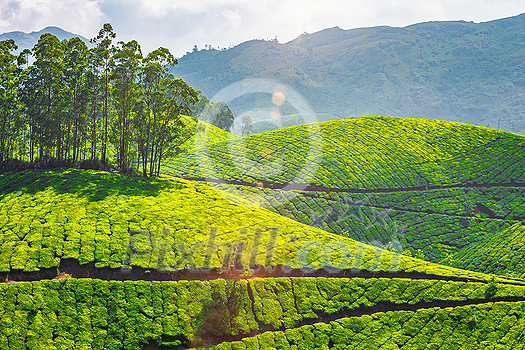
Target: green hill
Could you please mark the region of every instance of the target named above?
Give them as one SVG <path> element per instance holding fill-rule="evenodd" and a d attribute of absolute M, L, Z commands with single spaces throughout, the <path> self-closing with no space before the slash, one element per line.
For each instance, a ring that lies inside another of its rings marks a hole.
<path fill-rule="evenodd" d="M 188 150 L 163 169 L 166 174 L 207 177 L 197 171 L 210 165 L 216 170 L 209 183 L 164 175 L 158 179 L 131 178 L 108 172 L 72 169 L 30 170 L 0 174 L 0 280 L 0 348 L 5 349 L 333 349 L 351 348 L 380 349 L 468 348 L 519 348 L 525 346 L 525 280 L 519 278 L 521 223 L 525 216 L 523 205 L 522 136 L 454 123 L 415 119 L 368 117 L 290 127 L 240 138 L 229 135 L 209 125 L 186 146 Z M 297 178 L 307 161 L 319 161 L 304 176 L 287 188 L 285 180 Z M 268 176 L 242 175 L 243 163 Z M 511 236 L 513 249 L 495 249 Z M 321 148 L 308 147 L 312 138 Z M 497 266 L 482 262 L 500 260 Z M 443 251 L 452 258 L 443 261 Z M 459 269 L 460 265 L 477 271 Z"/>
<path fill-rule="evenodd" d="M 490 123 L 492 127 L 525 134 L 525 122 L 523 118 L 525 85 L 523 40 L 525 36 L 525 14 L 482 23 L 458 21 L 420 23 L 401 28 L 385 26 L 345 30 L 336 27 L 309 34 L 304 34 L 286 44 L 257 40 L 252 40 L 225 51 L 205 50 L 183 56 L 173 72 L 211 98 L 228 85 L 247 78 L 256 78 L 277 80 L 294 88 L 304 96 L 318 113 L 324 113 L 341 118 L 350 116 L 377 115 L 420 117 L 456 121 L 484 126 Z M 228 103 L 235 115 L 264 106 L 271 109 L 270 99 L 262 97 L 258 99 L 249 99 Z M 298 112 L 284 108 L 283 114 L 293 114 Z"/>
<path fill-rule="evenodd" d="M 444 262 L 450 265 L 456 266 L 472 270 L 508 274 L 516 272 L 520 274 L 525 274 L 525 268 L 523 264 L 524 257 L 525 227 L 525 223 L 518 223 L 508 228 L 489 236 L 482 240 L 457 253 L 446 258 Z"/>
<path fill-rule="evenodd" d="M 468 343 L 472 348 L 489 348 L 497 345 L 516 349 L 524 345 L 524 286 L 398 278 L 325 278 L 285 277 L 231 280 L 150 282 L 146 281 L 110 281 L 69 278 L 5 284 L 0 285 L 0 301 L 2 305 L 0 343 L 4 349 L 88 349 L 183 349 L 211 346 L 215 349 L 269 349 L 273 348 L 336 349 L 351 346 L 361 349 L 423 349 L 430 345 L 445 349 L 456 349 Z"/>
<path fill-rule="evenodd" d="M 213 268 L 225 270 L 250 268 L 259 265 L 270 268 L 277 265 L 286 265 L 292 268 L 319 269 L 329 265 L 341 269 L 352 268 L 376 271 L 415 271 L 427 274 L 488 280 L 486 275 L 433 264 L 368 245 L 315 228 L 276 214 L 263 208 L 250 208 L 248 202 L 224 192 L 218 192 L 206 184 L 181 180 L 140 180 L 103 172 L 80 170 L 59 171 L 30 171 L 3 174 L 0 181 L 2 190 L 0 215 L 1 221 L 0 271 L 7 279 L 10 272 L 28 272 L 60 267 L 64 261 L 73 260 L 81 264 L 91 263 L 97 268 L 105 267 L 130 269 L 134 266 L 165 271 L 176 271 L 184 269 Z"/>
<path fill-rule="evenodd" d="M 220 142 L 206 149 L 196 163 L 193 155 L 184 155 L 165 167 L 164 172 L 175 176 L 196 178 L 221 179 L 255 184 L 261 182 L 276 186 L 292 183 L 313 185 L 337 189 L 374 190 L 385 189 L 409 189 L 418 187 L 449 186 L 476 184 L 525 182 L 524 171 L 525 137 L 519 135 L 471 125 L 425 119 L 382 117 L 359 117 L 289 127 L 249 136 L 229 142 Z M 254 168 L 255 163 L 261 164 Z"/>
<path fill-rule="evenodd" d="M 204 142 L 207 146 L 221 141 L 227 141 L 239 137 L 221 129 L 205 121 L 199 120 L 196 126 L 196 134 L 189 140 L 185 142 L 182 146 L 185 152 L 193 154 L 195 153 L 195 144 L 199 145 Z M 188 117 L 184 116 L 184 121 L 187 123 L 194 122 Z"/>
<path fill-rule="evenodd" d="M 409 118 L 368 117 L 344 119 L 305 126 L 291 127 L 246 137 L 235 141 L 215 144 L 208 151 L 208 160 L 198 162 L 190 155 L 178 159 L 179 163 L 166 167 L 165 171 L 174 175 L 230 181 L 231 185 L 221 184 L 219 188 L 231 191 L 279 214 L 318 228 L 373 245 L 422 255 L 430 261 L 464 267 L 447 258 L 497 234 L 500 235 L 510 227 L 525 219 L 523 202 L 525 140 L 523 136 L 465 124 Z M 323 153 L 311 158 L 313 141 L 310 135 L 316 135 L 320 139 L 317 144 Z M 304 168 L 318 170 L 305 179 L 296 179 Z M 508 268 L 505 273 L 521 276 L 524 272 L 516 265 Z M 260 177 L 246 170 L 260 167 Z M 318 162 L 305 167 L 309 158 Z M 497 272 L 492 270 L 472 268 L 484 272 Z M 261 164 L 270 164 L 265 169 Z M 263 176 L 265 171 L 272 176 Z M 257 184 L 265 187 L 252 187 Z"/>

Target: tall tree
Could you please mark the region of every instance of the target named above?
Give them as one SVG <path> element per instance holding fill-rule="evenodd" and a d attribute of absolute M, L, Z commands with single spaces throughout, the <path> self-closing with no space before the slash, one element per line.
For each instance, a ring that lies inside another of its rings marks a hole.
<path fill-rule="evenodd" d="M 138 83 L 138 77 L 142 56 L 140 45 L 135 40 L 128 42 L 119 42 L 114 56 L 115 66 L 112 78 L 114 82 L 112 89 L 113 104 L 116 116 L 116 123 L 114 123 L 113 136 L 113 142 L 117 151 L 117 160 L 119 168 L 124 172 L 130 167 L 130 147 L 132 132 L 131 128 L 132 126 L 131 121 L 141 94 L 140 86 Z"/>
<path fill-rule="evenodd" d="M 88 103 L 87 76 L 87 58 L 88 49 L 85 43 L 76 36 L 65 42 L 65 78 L 68 88 L 68 93 L 69 103 L 67 125 L 68 132 L 67 147 L 68 158 L 71 158 L 72 162 L 76 162 L 78 158 L 82 135 L 83 135 L 86 127 L 85 113 Z M 68 153 L 71 148 L 71 155 Z"/>
<path fill-rule="evenodd" d="M 18 97 L 21 74 L 21 70 L 18 65 L 19 61 L 17 57 L 10 52 L 18 49 L 13 39 L 0 41 L 0 163 L 4 163 L 8 159 L 13 156 L 13 152 L 16 140 L 22 128 L 21 107 Z"/>
<path fill-rule="evenodd" d="M 251 116 L 247 115 L 244 115 L 242 119 L 242 135 L 240 136 L 246 136 L 250 134 L 252 130 L 253 124 L 253 122 Z"/>
<path fill-rule="evenodd" d="M 100 88 L 104 82 L 103 77 L 99 68 L 102 66 L 102 59 L 98 54 L 97 47 L 88 50 L 87 57 L 87 68 L 85 74 L 85 87 L 88 103 L 88 117 L 90 124 L 89 128 L 90 152 L 90 157 L 91 161 L 95 161 L 97 157 L 98 123 L 99 117 L 100 99 L 104 96 Z"/>
<path fill-rule="evenodd" d="M 30 118 L 31 134 L 32 141 L 39 145 L 39 158 L 47 162 L 54 152 L 57 158 L 61 157 L 62 136 L 63 98 L 65 94 L 64 83 L 64 44 L 57 39 L 54 35 L 47 33 L 42 35 L 32 51 L 36 62 L 29 68 L 28 77 L 24 82 L 23 93 L 23 100 L 26 106 L 26 112 Z"/>
<path fill-rule="evenodd" d="M 104 132 L 102 142 L 101 159 L 103 163 L 107 163 L 107 152 L 109 127 L 108 118 L 108 109 L 110 81 L 110 77 L 112 73 L 112 65 L 113 67 L 112 57 L 115 50 L 111 42 L 116 38 L 116 34 L 113 30 L 111 24 L 106 23 L 95 38 L 90 39 L 90 43 L 97 43 L 96 51 L 100 64 L 102 78 L 103 98 L 104 103 L 103 108 Z"/>
<path fill-rule="evenodd" d="M 214 119 L 211 123 L 221 129 L 229 132 L 234 122 L 235 118 L 231 110 L 224 101 L 219 101 L 214 104 L 215 113 L 214 111 Z"/>
<path fill-rule="evenodd" d="M 196 117 L 201 120 L 208 122 L 226 131 L 230 131 L 233 124 L 235 118 L 231 110 L 224 101 L 213 102 L 208 99 L 201 91 L 198 91 L 199 97 L 199 101 L 192 109 L 192 115 Z"/>

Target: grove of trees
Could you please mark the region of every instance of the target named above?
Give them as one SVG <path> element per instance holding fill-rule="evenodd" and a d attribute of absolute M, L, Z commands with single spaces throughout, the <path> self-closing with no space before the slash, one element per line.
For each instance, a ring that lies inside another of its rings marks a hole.
<path fill-rule="evenodd" d="M 17 55 L 12 53 L 18 49 L 13 40 L 0 41 L 0 167 L 8 167 L 14 164 L 26 163 L 47 166 L 50 162 L 71 164 L 84 162 L 106 166 L 110 163 L 117 165 L 121 172 L 128 172 L 135 167 L 144 177 L 159 175 L 162 159 L 182 152 L 181 145 L 195 134 L 197 120 L 183 115 L 192 115 L 199 98 L 198 92 L 181 79 L 175 78 L 168 70 L 179 62 L 167 49 L 162 47 L 144 56 L 137 41 L 115 42 L 116 35 L 110 24 L 105 24 L 96 37 L 91 39 L 92 49 L 77 37 L 62 41 L 51 34 L 43 34 L 31 50 L 26 49 Z"/>

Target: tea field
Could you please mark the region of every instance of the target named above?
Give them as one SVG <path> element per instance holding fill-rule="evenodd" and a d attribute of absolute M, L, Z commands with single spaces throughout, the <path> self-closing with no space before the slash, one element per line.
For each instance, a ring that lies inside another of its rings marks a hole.
<path fill-rule="evenodd" d="M 154 179 L 133 178 L 102 171 L 71 169 L 33 170 L 0 174 L 0 280 L 0 349 L 12 349 L 478 349 L 525 349 L 525 297 L 524 242 L 525 141 L 524 136 L 462 124 L 409 118 L 364 117 L 284 128 L 241 138 L 230 136 L 205 122 L 183 153 L 163 167 L 164 176 Z"/>
<path fill-rule="evenodd" d="M 525 183 L 525 164 L 523 160 L 525 153 L 525 138 L 521 135 L 470 125 L 436 120 L 386 117 L 356 117 L 288 127 L 247 136 L 236 140 L 218 142 L 198 154 L 189 154 L 178 157 L 164 167 L 164 172 L 173 176 L 195 178 L 218 179 L 255 184 L 261 182 L 271 186 L 307 183 L 311 186 L 319 186 L 330 189 L 365 190 L 427 188 L 446 186 Z"/>

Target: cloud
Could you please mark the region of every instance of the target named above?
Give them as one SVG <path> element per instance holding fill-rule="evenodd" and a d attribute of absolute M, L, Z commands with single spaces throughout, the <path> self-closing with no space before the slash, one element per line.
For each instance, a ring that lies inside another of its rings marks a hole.
<path fill-rule="evenodd" d="M 310 33 L 330 27 L 338 26 L 344 29 L 381 25 L 402 26 L 430 20 L 451 20 L 484 21 L 519 14 L 525 10 L 522 0 L 424 0 L 268 0 L 260 1 L 238 0 L 0 0 L 0 31 L 22 30 L 27 31 L 39 30 L 49 25 L 55 25 L 72 32 L 88 37 L 94 36 L 105 22 L 110 22 L 118 36 L 118 40 L 138 40 L 146 53 L 160 46 L 168 47 L 177 57 L 197 46 L 202 49 L 206 43 L 223 48 L 252 39 L 271 38 L 277 37 L 282 42 L 290 41 L 305 31 Z"/>
<path fill-rule="evenodd" d="M 27 32 L 36 31 L 40 30 L 47 26 L 57 26 L 80 35 L 89 35 L 98 29 L 103 22 L 104 16 L 100 10 L 96 1 L 84 0 L 0 0 L 0 32 L 19 30 Z"/>
<path fill-rule="evenodd" d="M 234 30 L 239 28 L 241 24 L 241 16 L 236 12 L 229 9 L 225 9 L 227 10 L 222 11 L 222 15 L 227 21 L 231 29 L 235 29 Z"/>

